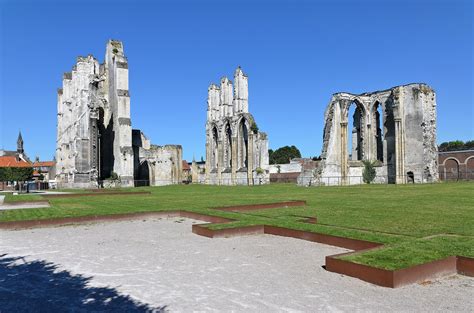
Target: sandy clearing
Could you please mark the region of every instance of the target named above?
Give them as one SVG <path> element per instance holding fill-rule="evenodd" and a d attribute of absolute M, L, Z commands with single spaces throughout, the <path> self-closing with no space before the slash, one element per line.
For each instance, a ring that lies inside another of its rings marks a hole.
<path fill-rule="evenodd" d="M 73 274 L 92 278 L 87 286 L 113 288 L 121 295 L 129 296 L 138 302 L 153 307 L 166 307 L 167 311 L 175 312 L 202 311 L 206 312 L 219 311 L 273 312 L 322 311 L 340 312 L 353 311 L 473 311 L 474 279 L 456 275 L 444 278 L 425 285 L 413 285 L 397 289 L 382 288 L 351 278 L 325 271 L 322 267 L 325 255 L 341 253 L 347 250 L 295 239 L 265 235 L 212 239 L 194 235 L 191 231 L 192 220 L 179 218 L 118 222 L 16 231 L 0 231 L 0 255 L 7 254 L 4 258 L 21 255 L 27 263 L 37 260 L 51 262 L 59 267 L 55 271 L 66 270 Z M 2 284 L 1 274 L 10 273 L 12 265 L 0 265 L 0 309 L 16 308 L 15 303 L 19 306 L 27 300 L 34 306 L 39 303 L 28 300 L 43 291 L 43 296 L 59 306 L 67 304 L 68 308 L 89 310 L 84 294 L 90 293 L 65 284 L 71 281 L 70 276 L 60 283 L 58 277 L 36 277 L 19 280 L 26 270 L 29 274 L 42 271 L 36 268 L 21 269 L 8 277 L 18 277 L 18 282 L 9 278 L 9 284 Z M 122 299 L 121 307 L 131 311 L 141 311 L 141 307 Z M 100 311 L 115 308 L 104 306 L 92 307 Z M 91 298 L 102 300 L 99 291 Z M 10 299 L 2 301 L 2 295 L 9 295 Z M 23 264 L 23 260 L 18 260 L 13 264 Z M 41 286 L 39 280 L 48 282 Z M 56 282 L 53 287 L 48 284 Z"/>

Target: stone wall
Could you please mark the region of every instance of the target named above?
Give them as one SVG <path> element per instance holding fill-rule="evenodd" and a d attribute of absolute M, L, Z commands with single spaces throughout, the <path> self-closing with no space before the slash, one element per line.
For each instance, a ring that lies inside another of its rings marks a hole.
<path fill-rule="evenodd" d="M 62 88 L 58 89 L 57 106 L 56 179 L 60 188 L 90 188 L 102 185 L 102 181 L 107 180 L 117 174 L 122 186 L 133 186 L 137 177 L 143 175 L 145 171 L 139 164 L 148 155 L 151 163 L 164 164 L 153 167 L 154 172 L 149 174 L 157 179 L 145 178 L 153 184 L 173 183 L 178 183 L 174 173 L 181 173 L 181 165 L 182 150 L 180 146 L 168 146 L 152 149 L 149 141 L 139 130 L 132 134 L 130 110 L 129 69 L 128 61 L 125 55 L 122 42 L 110 39 L 106 46 L 105 61 L 102 65 L 92 56 L 78 57 L 72 71 L 64 74 Z M 144 156 L 140 155 L 140 149 L 145 150 Z"/>
<path fill-rule="evenodd" d="M 220 87 L 212 83 L 208 89 L 208 101 L 206 131 L 206 183 L 231 185 L 240 184 L 245 185 L 264 184 L 269 182 L 268 167 L 268 139 L 266 134 L 259 131 L 253 116 L 248 111 L 248 79 L 239 66 L 234 75 L 234 89 L 231 81 L 225 77 L 221 79 Z"/>
<path fill-rule="evenodd" d="M 362 183 L 363 160 L 376 161 L 377 183 L 433 182 L 438 180 L 436 133 L 436 101 L 435 92 L 428 86 L 424 84 L 412 84 L 395 87 L 387 90 L 357 95 L 346 93 L 338 93 L 333 95 L 325 113 L 325 124 L 323 135 L 322 161 L 318 167 L 309 173 L 306 169 L 299 180 L 301 185 L 332 185 L 357 184 Z"/>
<path fill-rule="evenodd" d="M 466 150 L 464 151 L 457 151 L 439 152 L 438 162 L 439 166 L 439 178 L 442 180 L 452 181 L 463 180 L 474 180 L 474 150 Z"/>

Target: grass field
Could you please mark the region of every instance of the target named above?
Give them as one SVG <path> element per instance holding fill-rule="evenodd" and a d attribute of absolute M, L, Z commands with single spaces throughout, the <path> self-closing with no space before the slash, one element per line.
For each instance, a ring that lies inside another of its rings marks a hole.
<path fill-rule="evenodd" d="M 213 228 L 226 228 L 247 225 L 266 224 L 377 242 L 387 244 L 384 248 L 345 257 L 355 262 L 387 269 L 398 269 L 443 258 L 450 255 L 458 255 L 474 257 L 474 183 L 455 183 L 450 184 L 410 185 L 368 185 L 344 187 L 320 187 L 308 188 L 298 187 L 291 184 L 278 184 L 254 187 L 239 186 L 235 187 L 194 185 L 180 185 L 161 187 L 145 187 L 122 190 L 125 191 L 150 191 L 151 195 L 109 196 L 101 196 L 74 198 L 50 198 L 51 208 L 15 210 L 0 212 L 0 222 L 9 221 L 111 214 L 135 212 L 162 211 L 178 209 L 237 219 L 233 223 L 213 225 Z M 275 202 L 287 200 L 307 200 L 307 207 L 264 210 L 240 213 L 218 211 L 211 208 L 231 205 Z M 38 196 L 14 196 L 8 195 L 6 201 L 38 200 Z M 301 216 L 313 216 L 318 218 L 318 224 L 301 223 Z"/>

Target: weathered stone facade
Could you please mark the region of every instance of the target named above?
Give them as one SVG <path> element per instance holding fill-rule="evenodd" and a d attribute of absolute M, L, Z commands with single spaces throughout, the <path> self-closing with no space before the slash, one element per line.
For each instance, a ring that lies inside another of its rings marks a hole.
<path fill-rule="evenodd" d="M 259 131 L 256 122 L 248 110 L 248 78 L 242 71 L 239 66 L 234 73 L 234 84 L 226 77 L 222 78 L 219 86 L 211 84 L 208 90 L 206 134 L 206 184 L 245 185 L 263 184 L 269 182 L 268 166 L 269 162 L 268 155 L 268 140 L 266 134 Z"/>
<path fill-rule="evenodd" d="M 136 159 L 145 162 L 149 156 L 154 163 L 160 160 L 168 161 L 170 156 L 161 149 L 144 146 L 134 150 L 132 143 L 132 131 L 130 115 L 130 105 L 128 61 L 124 54 L 123 45 L 120 41 L 111 40 L 107 43 L 105 61 L 102 65 L 93 56 L 79 57 L 71 72 L 63 74 L 63 87 L 58 90 L 57 142 L 56 147 L 56 178 L 60 187 L 95 187 L 102 181 L 111 177 L 112 173 L 116 173 L 120 179 L 122 186 L 133 186 L 140 164 L 136 164 Z M 163 174 L 171 172 L 166 169 L 160 175 L 160 184 L 176 182 L 171 175 Z M 173 150 L 176 158 L 181 158 L 182 151 L 180 146 L 170 146 L 165 150 Z M 181 160 L 174 160 L 178 171 L 181 164 Z M 150 184 L 154 184 L 155 179 L 148 179 Z"/>
<path fill-rule="evenodd" d="M 357 184 L 362 183 L 363 160 L 376 161 L 376 183 L 382 183 L 433 182 L 438 180 L 437 150 L 436 139 L 436 99 L 435 92 L 427 84 L 410 84 L 392 88 L 387 90 L 357 95 L 346 93 L 340 93 L 334 94 L 325 112 L 325 125 L 323 135 L 322 161 L 316 169 L 308 171 L 303 170 L 299 180 L 299 185 L 314 185 Z M 354 107 L 354 114 L 349 114 L 350 107 Z"/>

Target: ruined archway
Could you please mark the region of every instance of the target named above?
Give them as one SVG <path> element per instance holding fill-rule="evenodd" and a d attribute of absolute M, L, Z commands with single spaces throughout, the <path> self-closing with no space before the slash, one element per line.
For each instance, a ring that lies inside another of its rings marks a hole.
<path fill-rule="evenodd" d="M 388 183 L 396 183 L 397 177 L 396 168 L 397 164 L 396 155 L 396 139 L 395 122 L 393 108 L 393 102 L 390 98 L 385 103 L 385 118 L 383 122 L 385 146 L 385 161 L 387 169 L 387 179 Z"/>
<path fill-rule="evenodd" d="M 465 178 L 468 180 L 473 180 L 474 178 L 474 156 L 470 156 L 472 157 L 467 158 L 465 162 L 466 164 L 466 169 Z"/>
<path fill-rule="evenodd" d="M 212 169 L 217 169 L 218 167 L 218 139 L 219 139 L 218 135 L 218 131 L 216 126 L 215 125 L 212 129 L 212 136 L 211 159 L 211 163 Z"/>
<path fill-rule="evenodd" d="M 225 169 L 230 170 L 232 167 L 232 143 L 233 145 L 232 138 L 232 130 L 229 122 L 227 121 L 226 125 L 225 123 L 223 138 L 224 138 L 224 165 Z"/>
<path fill-rule="evenodd" d="M 137 170 L 137 172 L 135 184 L 136 187 L 141 186 L 150 186 L 150 175 L 151 173 L 150 166 L 149 162 L 145 160 L 146 161 L 141 162 Z"/>
<path fill-rule="evenodd" d="M 345 111 L 345 115 L 343 118 L 347 123 L 347 145 L 346 147 L 347 151 L 346 155 L 350 161 L 360 161 L 364 159 L 365 153 L 365 141 L 364 143 L 365 135 L 365 110 L 362 104 L 358 99 L 353 99 L 355 100 L 351 101 Z"/>
<path fill-rule="evenodd" d="M 246 119 L 242 118 L 239 123 L 238 130 L 238 165 L 239 169 L 248 168 L 248 128 Z"/>
<path fill-rule="evenodd" d="M 374 152 L 375 152 L 374 156 L 378 161 L 383 162 L 384 160 L 383 142 L 384 140 L 383 135 L 384 137 L 384 133 L 383 118 L 384 120 L 383 112 L 381 104 L 377 101 L 374 105 L 373 110 L 373 121 L 374 129 L 373 133 L 374 137 Z"/>

